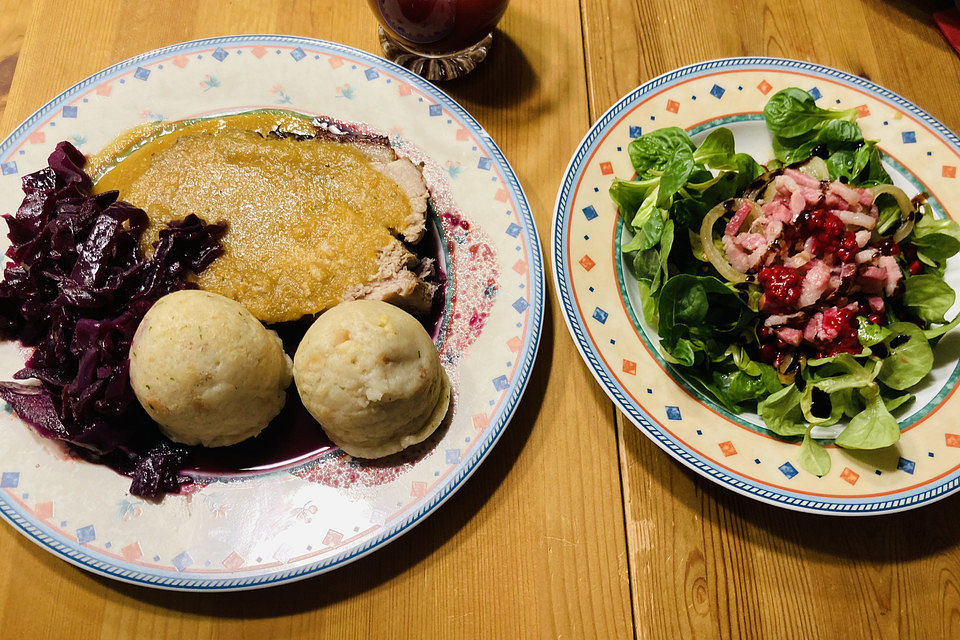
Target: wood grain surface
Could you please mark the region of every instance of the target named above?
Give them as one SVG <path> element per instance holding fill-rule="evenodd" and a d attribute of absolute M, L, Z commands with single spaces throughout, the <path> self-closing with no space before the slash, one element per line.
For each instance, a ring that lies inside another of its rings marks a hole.
<path fill-rule="evenodd" d="M 738 496 L 679 466 L 618 413 L 632 596 L 638 638 L 960 638 L 960 499 L 956 496 L 925 508 L 898 515 L 848 519 L 795 513 Z M 723 2 L 707 3 L 691 0 L 640 0 L 633 2 L 582 0 L 591 118 L 596 118 L 622 95 L 650 78 L 685 64 L 725 56 L 768 55 L 808 60 L 864 76 L 916 102 L 955 131 L 960 129 L 960 60 L 931 24 L 929 4 L 888 1 Z"/>
<path fill-rule="evenodd" d="M 333 573 L 292 585 L 238 594 L 176 594 L 142 589 L 91 576 L 46 553 L 7 526 L 0 526 L 0 638 L 11 638 L 630 638 L 960 638 L 960 499 L 954 498 L 908 514 L 850 520 L 794 514 L 731 494 L 677 465 L 615 411 L 578 358 L 551 292 L 543 339 L 531 384 L 512 424 L 490 456 L 460 492 L 424 523 L 389 547 Z M 955 130 L 960 130 L 960 61 L 929 23 L 930 4 L 869 0 L 787 2 L 659 0 L 513 0 L 490 58 L 470 77 L 442 86 L 489 130 L 517 172 L 531 203 L 543 241 L 547 241 L 555 196 L 566 162 L 591 121 L 628 90 L 659 73 L 699 60 L 732 55 L 775 55 L 816 61 L 868 77 L 920 104 Z M 374 21 L 364 1 L 154 1 L 86 0 L 73 2 L 0 0 L 0 138 L 59 91 L 110 64 L 153 48 L 200 37 L 241 33 L 285 33 L 331 39 L 379 54 Z"/>

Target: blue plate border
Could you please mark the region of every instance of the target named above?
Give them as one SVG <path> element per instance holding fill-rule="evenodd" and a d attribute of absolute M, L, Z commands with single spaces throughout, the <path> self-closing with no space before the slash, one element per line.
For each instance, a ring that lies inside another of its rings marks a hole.
<path fill-rule="evenodd" d="M 264 45 L 303 46 L 345 57 L 388 71 L 427 94 L 460 119 L 478 138 L 480 144 L 502 173 L 520 217 L 523 240 L 529 259 L 530 286 L 529 327 L 520 351 L 521 358 L 498 412 L 491 420 L 485 436 L 440 489 L 414 511 L 360 546 L 296 569 L 239 577 L 217 578 L 185 578 L 173 572 L 144 570 L 140 567 L 97 554 L 77 542 L 50 533 L 0 493 L 0 516 L 35 543 L 74 565 L 101 575 L 137 585 L 174 590 L 201 592 L 248 590 L 299 580 L 335 569 L 372 552 L 403 535 L 439 508 L 473 473 L 499 439 L 513 415 L 529 381 L 541 337 L 545 294 L 542 252 L 536 227 L 527 199 L 512 168 L 492 138 L 468 112 L 440 89 L 401 66 L 352 47 L 323 40 L 293 36 L 251 34 L 200 39 L 156 49 L 125 60 L 83 80 L 61 93 L 31 115 L 0 144 L 0 156 L 22 142 L 34 124 L 60 108 L 74 95 L 90 86 L 135 68 L 140 64 L 176 53 L 227 45 Z"/>

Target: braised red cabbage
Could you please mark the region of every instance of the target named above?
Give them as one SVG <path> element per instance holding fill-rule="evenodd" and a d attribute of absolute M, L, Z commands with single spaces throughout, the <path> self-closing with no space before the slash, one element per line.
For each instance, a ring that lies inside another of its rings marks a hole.
<path fill-rule="evenodd" d="M 39 384 L 0 382 L 0 396 L 41 435 L 64 441 L 81 457 L 108 465 L 132 478 L 131 493 L 150 498 L 177 491 L 184 478 L 179 474 L 188 451 L 164 438 L 139 405 L 129 383 L 129 347 L 137 326 L 154 302 L 167 293 L 194 286 L 187 277 L 201 272 L 224 251 L 219 241 L 226 229 L 225 224 L 208 224 L 193 214 L 161 230 L 150 260 L 140 250 L 140 238 L 149 221 L 144 211 L 117 199 L 117 191 L 93 195 L 91 178 L 83 172 L 84 156 L 68 142 L 61 142 L 50 156 L 47 167 L 23 178 L 24 200 L 15 215 L 5 215 L 11 244 L 0 290 L 0 331 L 35 349 L 24 368 L 13 376 L 18 380 L 36 379 Z"/>

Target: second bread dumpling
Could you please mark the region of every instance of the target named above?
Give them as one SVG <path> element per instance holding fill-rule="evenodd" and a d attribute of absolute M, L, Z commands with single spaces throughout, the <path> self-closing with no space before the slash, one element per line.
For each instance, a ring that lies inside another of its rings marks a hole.
<path fill-rule="evenodd" d="M 303 404 L 335 444 L 354 457 L 377 458 L 398 452 L 429 437 L 444 419 L 450 402 L 450 385 L 430 336 L 413 316 L 387 303 L 368 299 L 341 303 L 320 316 L 306 333 L 294 357 L 294 378 Z"/>

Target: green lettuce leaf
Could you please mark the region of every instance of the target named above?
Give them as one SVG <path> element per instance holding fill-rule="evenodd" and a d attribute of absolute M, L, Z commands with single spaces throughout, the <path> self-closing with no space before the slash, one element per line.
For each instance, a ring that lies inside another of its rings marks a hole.
<path fill-rule="evenodd" d="M 632 163 L 638 175 L 642 176 L 651 171 L 663 171 L 667 163 L 674 155 L 677 149 L 684 148 L 691 152 L 696 148 L 686 131 L 677 127 L 667 127 L 647 133 L 633 140 L 628 146 L 628 153 Z"/>
<path fill-rule="evenodd" d="M 923 330 L 910 322 L 897 322 L 889 325 L 890 335 L 885 338 L 883 344 L 888 348 L 888 355 L 883 360 L 877 377 L 884 385 L 897 390 L 904 390 L 916 384 L 933 369 L 934 355 Z"/>
<path fill-rule="evenodd" d="M 800 448 L 798 456 L 798 462 L 801 468 L 816 476 L 821 477 L 829 473 L 831 466 L 831 462 L 829 454 L 827 450 L 811 437 L 808 430 L 804 435 Z"/>
<path fill-rule="evenodd" d="M 897 442 L 900 436 L 900 429 L 898 423 L 886 407 L 878 390 L 872 388 L 865 410 L 853 417 L 848 425 L 834 440 L 837 445 L 845 448 L 869 450 L 887 447 Z"/>
<path fill-rule="evenodd" d="M 696 164 L 702 164 L 715 169 L 737 169 L 736 165 L 732 163 L 732 158 L 735 154 L 735 145 L 733 133 L 725 127 L 720 127 L 710 132 L 693 154 L 693 159 Z"/>
<path fill-rule="evenodd" d="M 804 420 L 801 408 L 801 393 L 794 383 L 772 394 L 758 404 L 758 410 L 765 424 L 766 428 L 780 436 L 793 436 L 805 434 L 808 428 Z"/>

